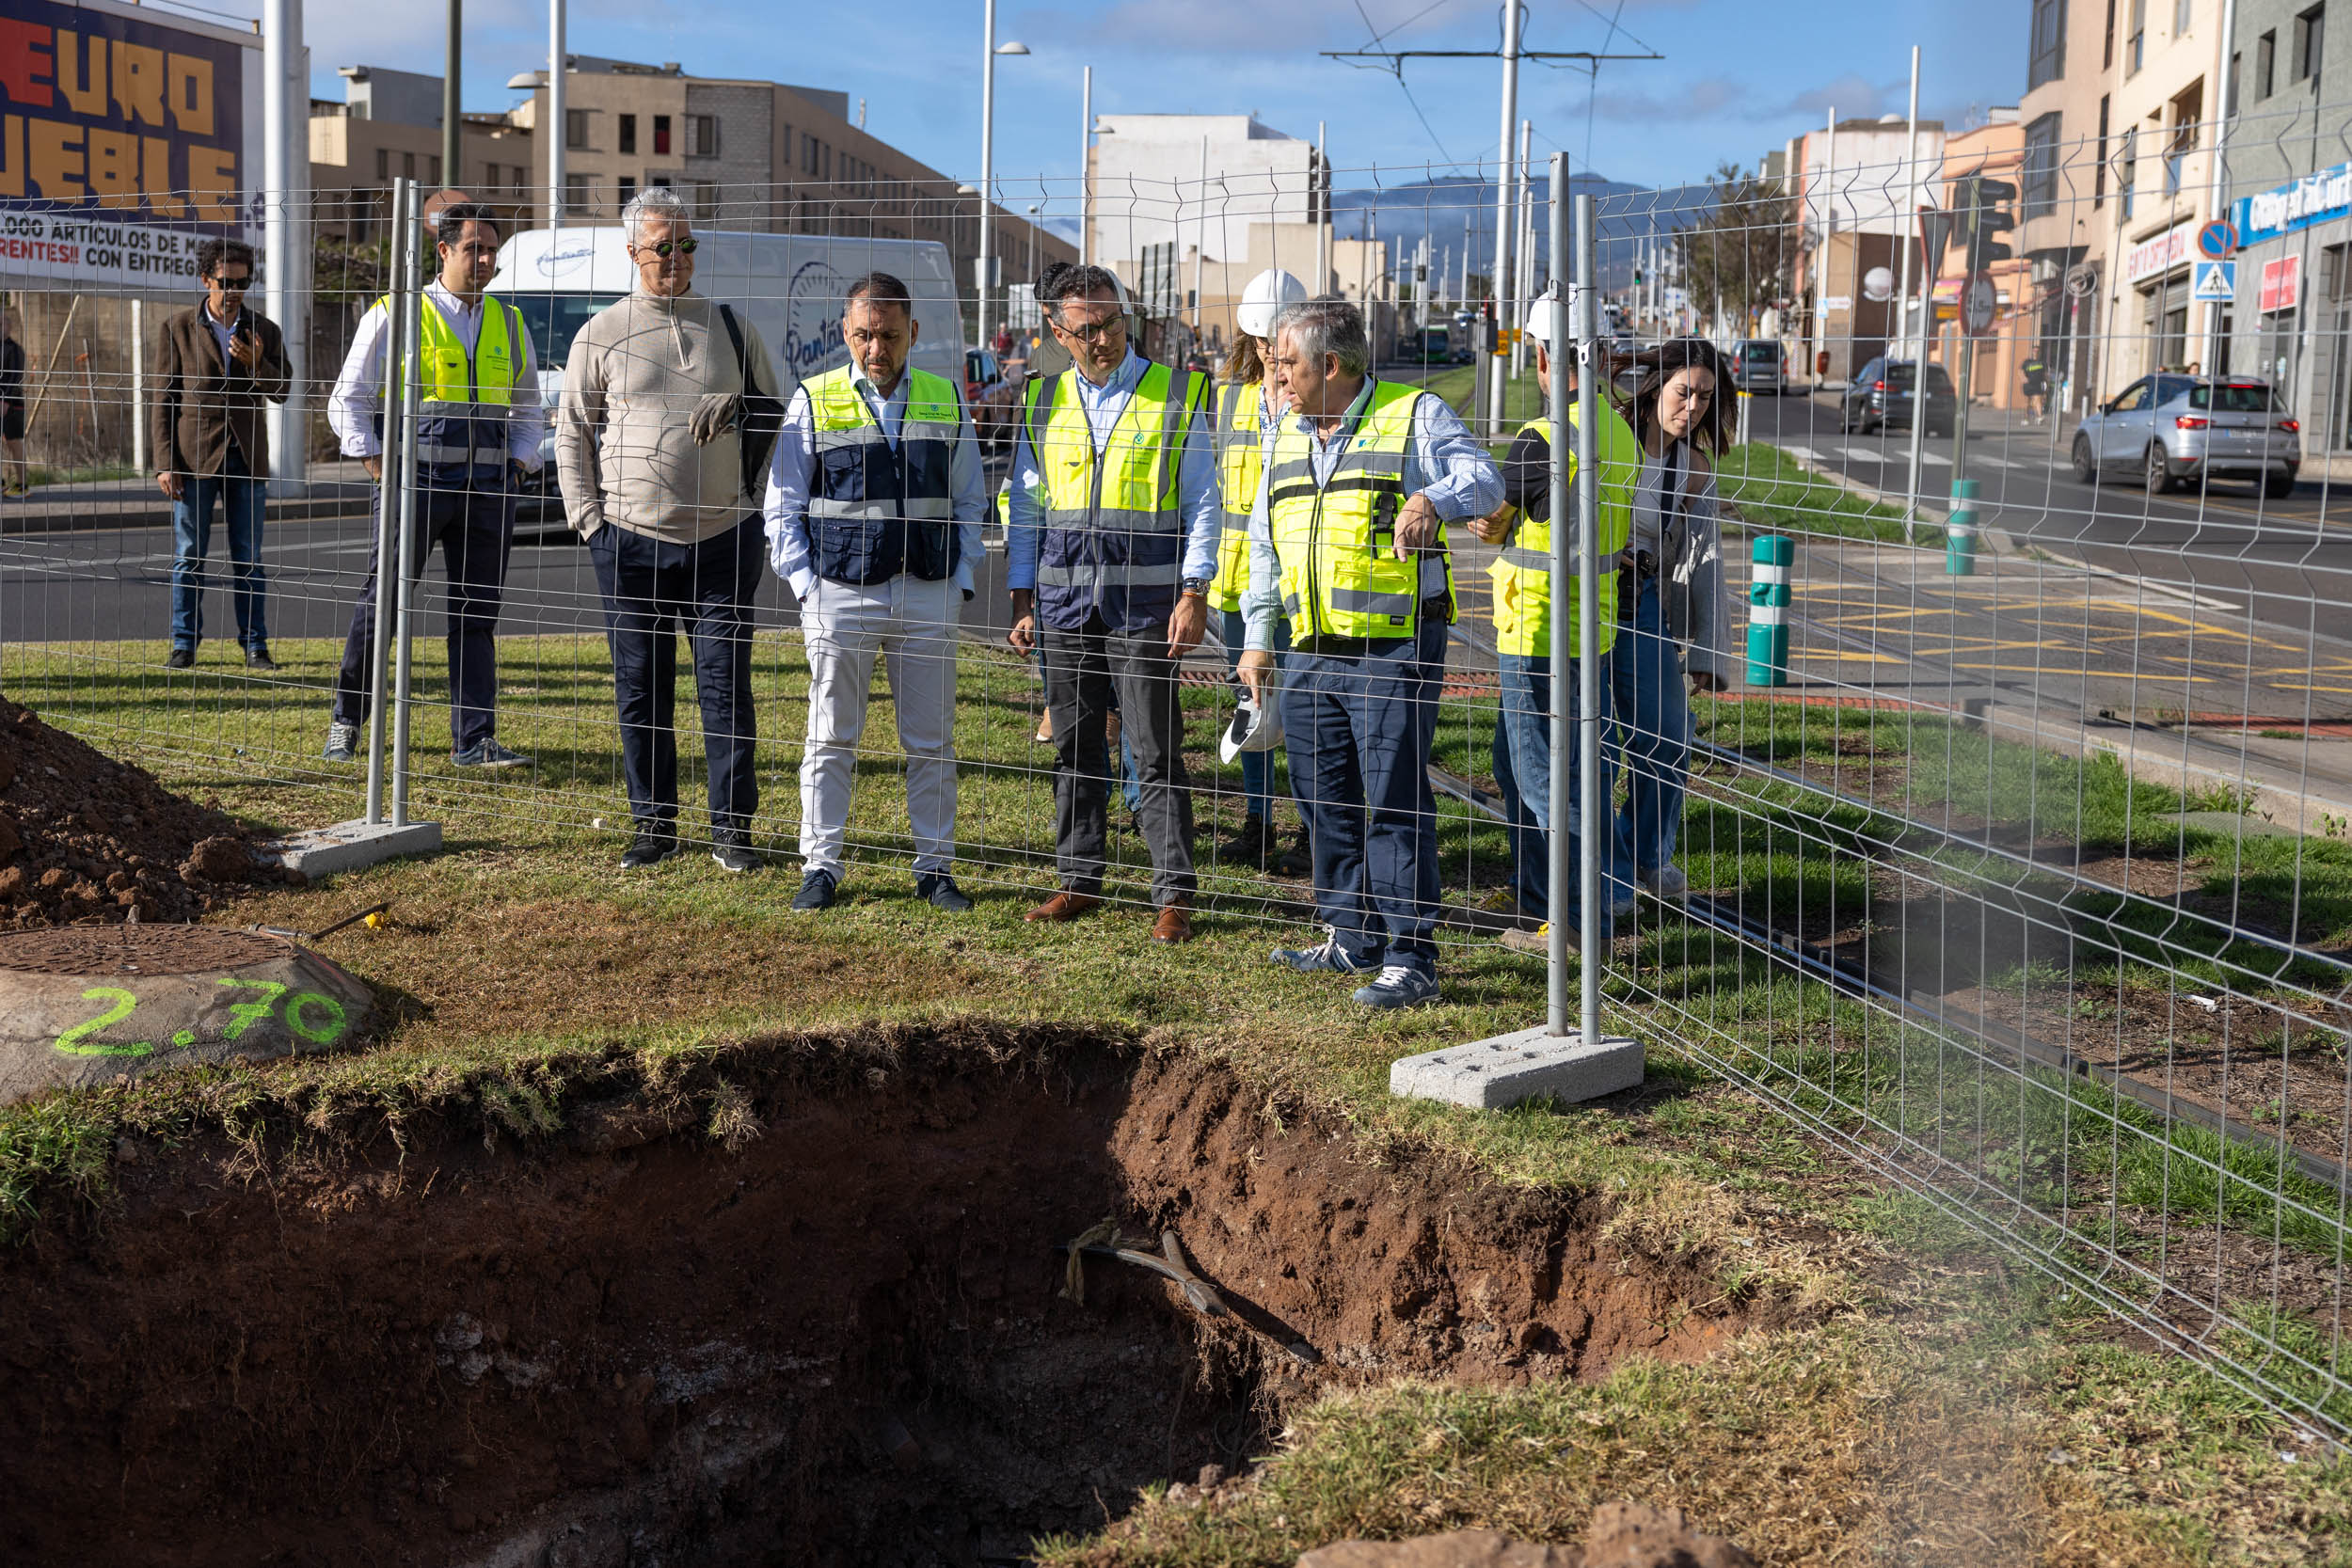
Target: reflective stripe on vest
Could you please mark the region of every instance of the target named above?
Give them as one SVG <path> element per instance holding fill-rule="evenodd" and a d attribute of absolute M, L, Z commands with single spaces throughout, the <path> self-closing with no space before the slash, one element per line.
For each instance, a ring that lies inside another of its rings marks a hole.
<path fill-rule="evenodd" d="M 1316 481 L 1311 436 L 1298 420 L 1287 420 L 1277 437 L 1266 489 L 1273 543 L 1280 563 L 1282 595 L 1295 638 L 1406 639 L 1418 634 L 1422 603 L 1443 592 L 1452 613 L 1453 584 L 1443 526 L 1431 551 L 1401 562 L 1393 559 L 1393 527 L 1406 497 L 1405 469 L 1418 388 L 1375 380 L 1356 428 L 1325 481 Z M 1442 562 L 1441 583 L 1424 577 L 1424 566 Z"/>
<path fill-rule="evenodd" d="M 1498 653 L 1518 657 L 1549 657 L 1551 651 L 1551 530 L 1549 524 L 1522 513 L 1511 545 L 1500 552 L 1488 571 L 1493 580 L 1493 614 Z M 1613 646 L 1617 630 L 1620 571 L 1630 538 L 1633 489 L 1641 471 L 1642 451 L 1629 425 L 1604 399 L 1597 436 L 1600 559 L 1597 594 L 1601 653 Z M 1539 418 L 1523 424 L 1520 432 L 1549 442 L 1549 422 Z M 1581 657 L 1581 626 L 1572 615 L 1568 639 L 1571 657 Z M 1576 483 L 1574 448 L 1567 455 L 1569 484 Z M 1572 432 L 1577 426 L 1577 410 L 1572 404 L 1569 421 Z M 1567 601 L 1574 605 L 1578 583 L 1571 587 Z"/>
<path fill-rule="evenodd" d="M 421 360 L 418 372 L 419 402 L 416 429 L 418 463 L 430 467 L 504 467 L 508 457 L 506 425 L 515 398 L 515 380 L 523 333 L 518 313 L 486 294 L 481 302 L 482 322 L 470 353 L 458 330 L 430 299 L 420 302 Z M 378 302 L 389 319 L 393 305 L 389 294 Z"/>
<path fill-rule="evenodd" d="M 1207 596 L 1212 608 L 1224 611 L 1238 610 L 1248 585 L 1248 529 L 1259 485 L 1263 458 L 1263 382 L 1227 382 L 1219 388 L 1216 430 L 1218 481 L 1223 516 L 1216 571 Z"/>
<path fill-rule="evenodd" d="M 961 436 L 962 409 L 958 388 L 944 377 L 910 367 L 898 444 L 893 448 L 872 405 L 856 386 L 857 368 L 843 365 L 803 382 L 811 410 L 813 457 L 806 516 L 815 568 L 821 578 L 857 585 L 884 581 L 905 571 L 926 581 L 952 576 L 961 555 L 953 520 L 951 468 L 954 444 Z"/>

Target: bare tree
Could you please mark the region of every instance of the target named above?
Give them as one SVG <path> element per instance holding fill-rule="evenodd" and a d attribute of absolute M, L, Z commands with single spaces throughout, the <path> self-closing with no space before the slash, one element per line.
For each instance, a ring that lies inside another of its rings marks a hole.
<path fill-rule="evenodd" d="M 1673 234 L 1683 285 L 1691 303 L 1735 318 L 1740 335 L 1753 330 L 1757 311 L 1788 299 L 1797 244 L 1793 207 L 1783 182 L 1726 161 L 1708 178 L 1709 203 L 1696 221 Z"/>

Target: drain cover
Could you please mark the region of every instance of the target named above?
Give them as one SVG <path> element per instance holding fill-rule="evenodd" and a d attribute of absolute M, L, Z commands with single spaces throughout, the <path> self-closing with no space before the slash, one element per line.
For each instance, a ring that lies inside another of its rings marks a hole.
<path fill-rule="evenodd" d="M 263 1058 L 342 1048 L 360 1037 L 373 998 L 367 988 L 337 964 L 291 942 L 261 932 L 214 927 L 128 925 L 59 928 L 0 934 L 0 1103 L 24 1099 L 52 1088 L 110 1082 L 189 1063 Z"/>

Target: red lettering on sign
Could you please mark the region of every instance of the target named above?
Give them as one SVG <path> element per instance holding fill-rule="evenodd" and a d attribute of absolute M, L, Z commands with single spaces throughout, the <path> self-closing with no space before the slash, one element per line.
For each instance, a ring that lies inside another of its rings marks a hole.
<path fill-rule="evenodd" d="M 13 103 L 44 108 L 52 104 L 55 75 L 54 37 L 52 28 L 13 18 L 0 18 L 0 87 Z"/>

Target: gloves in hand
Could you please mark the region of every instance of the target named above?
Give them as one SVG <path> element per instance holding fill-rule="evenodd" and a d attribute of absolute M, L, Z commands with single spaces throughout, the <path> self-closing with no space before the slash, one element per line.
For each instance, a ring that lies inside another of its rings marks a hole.
<path fill-rule="evenodd" d="M 742 397 L 738 394 L 707 394 L 699 400 L 690 420 L 690 428 L 696 446 L 707 445 L 720 436 L 737 428 L 742 413 Z"/>

